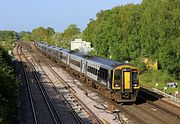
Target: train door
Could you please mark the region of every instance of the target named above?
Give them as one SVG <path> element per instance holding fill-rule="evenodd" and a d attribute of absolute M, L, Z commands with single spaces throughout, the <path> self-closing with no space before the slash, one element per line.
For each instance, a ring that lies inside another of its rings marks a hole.
<path fill-rule="evenodd" d="M 132 83 L 131 78 L 131 70 L 127 69 L 123 69 L 122 73 L 123 71 L 122 78 L 123 76 L 122 87 L 122 91 L 125 92 L 132 92 L 132 85 L 131 81 Z"/>
<path fill-rule="evenodd" d="M 66 63 L 68 65 L 70 64 L 69 60 L 70 62 L 70 55 L 68 54 L 66 54 L 67 58 Z"/>
<path fill-rule="evenodd" d="M 83 60 L 81 60 L 82 64 L 82 70 L 81 70 L 83 74 L 87 75 L 86 74 L 87 70 L 86 72 L 87 68 L 86 70 L 87 65 L 87 61 Z"/>

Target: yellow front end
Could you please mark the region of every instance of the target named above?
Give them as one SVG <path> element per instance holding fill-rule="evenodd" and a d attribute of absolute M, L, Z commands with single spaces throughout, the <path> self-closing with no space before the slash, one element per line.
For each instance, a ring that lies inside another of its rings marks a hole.
<path fill-rule="evenodd" d="M 138 90 L 140 86 L 139 83 L 138 74 L 139 76 L 139 70 L 135 67 L 131 65 L 127 64 L 123 64 L 125 65 L 121 65 L 117 67 L 113 70 L 112 83 L 112 89 L 116 92 L 115 99 L 118 99 L 116 100 L 122 102 L 135 101 L 137 96 Z"/>

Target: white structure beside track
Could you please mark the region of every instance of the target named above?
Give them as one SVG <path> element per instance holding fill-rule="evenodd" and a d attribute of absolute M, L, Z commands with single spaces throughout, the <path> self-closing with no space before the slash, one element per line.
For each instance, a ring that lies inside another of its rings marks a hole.
<path fill-rule="evenodd" d="M 92 48 L 91 47 L 91 43 L 90 42 L 82 41 L 82 39 L 76 39 L 73 41 L 71 41 L 71 50 L 76 50 L 77 49 L 81 52 L 86 53 L 94 49 Z"/>

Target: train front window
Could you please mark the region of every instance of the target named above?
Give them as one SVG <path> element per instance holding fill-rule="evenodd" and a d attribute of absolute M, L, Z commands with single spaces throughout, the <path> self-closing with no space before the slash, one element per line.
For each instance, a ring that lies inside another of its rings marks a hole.
<path fill-rule="evenodd" d="M 138 86 L 138 73 L 139 72 L 135 71 L 133 73 L 132 71 L 132 76 L 133 86 Z"/>
<path fill-rule="evenodd" d="M 121 81 L 121 74 L 122 76 L 121 72 L 122 74 L 121 70 L 117 69 L 119 70 L 115 70 L 114 77 L 114 86 L 116 87 L 120 87 Z"/>

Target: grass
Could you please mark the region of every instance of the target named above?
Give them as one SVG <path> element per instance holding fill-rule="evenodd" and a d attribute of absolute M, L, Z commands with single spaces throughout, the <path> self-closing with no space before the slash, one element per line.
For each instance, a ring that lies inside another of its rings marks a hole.
<path fill-rule="evenodd" d="M 169 75 L 165 72 L 164 72 L 157 70 L 151 70 L 147 72 L 140 75 L 140 82 L 142 85 L 143 86 L 149 87 L 151 88 L 155 88 L 167 93 L 168 94 L 169 94 L 173 96 L 174 96 L 176 90 L 177 91 L 179 92 L 178 98 L 179 97 L 180 99 L 180 82 L 179 80 L 175 80 L 172 76 Z M 178 83 L 178 87 L 176 88 L 167 87 L 167 85 L 168 82 L 176 82 Z M 165 91 L 164 88 L 166 87 L 168 88 Z"/>

